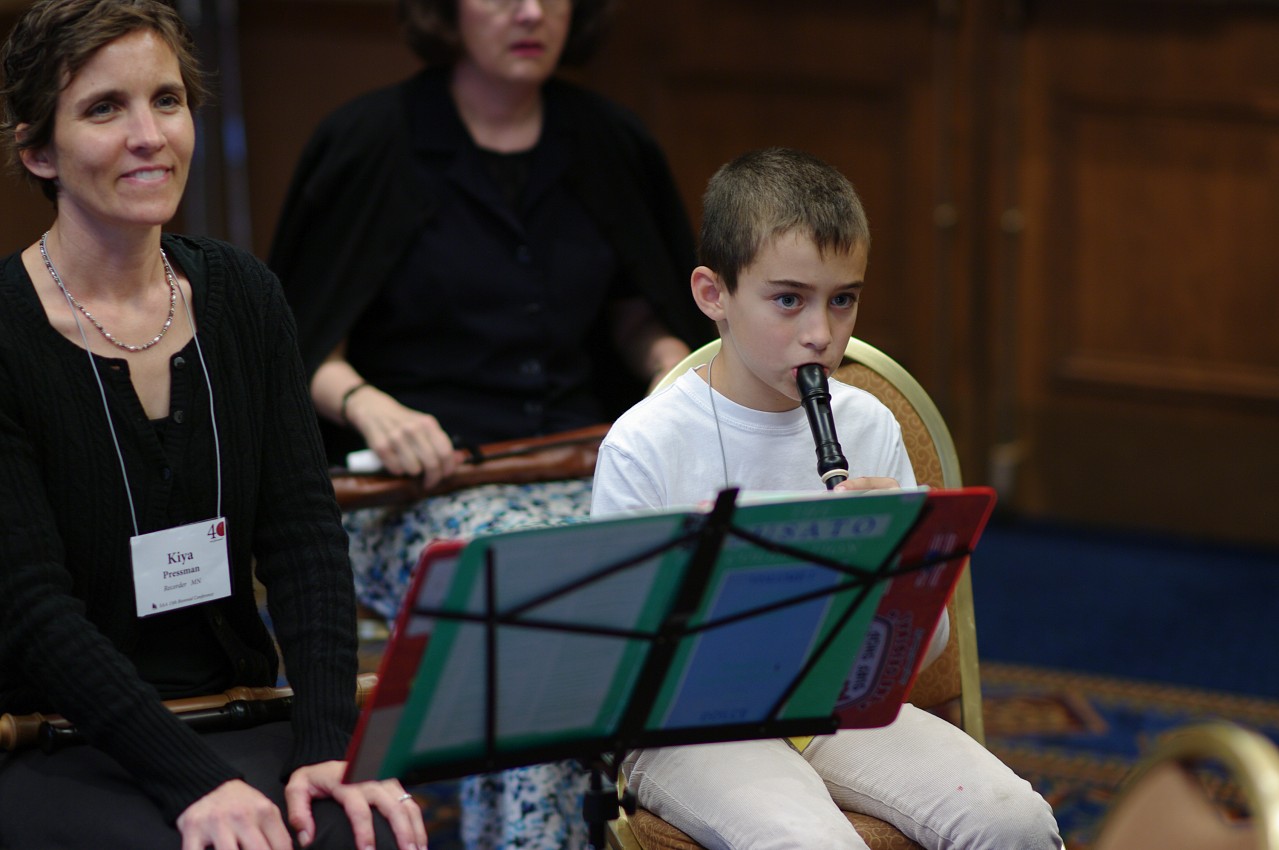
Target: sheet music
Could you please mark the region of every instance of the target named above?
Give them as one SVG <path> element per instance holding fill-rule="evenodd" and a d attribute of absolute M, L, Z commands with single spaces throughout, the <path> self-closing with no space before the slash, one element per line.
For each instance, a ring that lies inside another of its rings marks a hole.
<path fill-rule="evenodd" d="M 645 641 L 510 624 L 497 626 L 497 735 L 508 746 L 542 743 L 589 734 L 605 734 L 614 727 L 629 697 L 648 645 Z M 485 560 L 491 550 L 495 567 L 495 608 L 502 613 L 538 598 L 551 589 L 595 575 L 602 567 L 659 546 L 680 534 L 687 517 L 667 514 L 636 520 L 574 525 L 569 550 L 564 535 L 547 533 L 545 529 L 476 540 L 465 550 L 446 608 L 482 615 L 486 608 Z M 420 675 L 436 682 L 432 694 L 413 693 L 408 714 L 422 710 L 422 723 L 410 739 L 400 741 L 407 755 L 429 752 L 455 756 L 481 753 L 485 742 L 487 625 L 437 619 Z M 560 625 L 579 625 L 652 631 L 660 624 L 678 582 L 685 557 L 669 552 L 593 582 L 525 612 L 522 618 Z"/>
<path fill-rule="evenodd" d="M 817 637 L 813 624 L 822 622 L 833 608 L 830 596 L 826 596 L 710 631 L 695 640 L 695 645 L 681 671 L 669 705 L 649 724 L 656 728 L 676 728 L 762 721 L 813 650 Z M 711 596 L 709 619 L 717 619 L 754 608 L 764 601 L 834 587 L 838 575 L 820 567 L 787 565 L 726 574 Z M 743 647 L 756 647 L 755 653 L 744 653 Z"/>
<path fill-rule="evenodd" d="M 841 679 L 853 662 L 884 589 L 883 582 L 858 590 L 845 590 L 693 635 L 683 642 L 648 721 L 651 730 L 763 721 L 768 718 L 796 675 L 852 606 L 857 607 L 816 665 L 817 675 L 807 677 L 781 708 L 778 717 L 813 717 L 829 711 L 840 691 Z M 869 572 L 880 565 L 906 532 L 922 506 L 925 492 L 901 490 L 891 494 L 857 497 L 861 504 L 851 505 L 851 498 L 823 493 L 789 494 L 784 499 L 769 493 L 742 499 L 733 524 L 767 540 Z M 847 584 L 857 578 L 765 549 L 743 538 L 730 536 L 724 545 L 694 623 L 700 624 Z"/>

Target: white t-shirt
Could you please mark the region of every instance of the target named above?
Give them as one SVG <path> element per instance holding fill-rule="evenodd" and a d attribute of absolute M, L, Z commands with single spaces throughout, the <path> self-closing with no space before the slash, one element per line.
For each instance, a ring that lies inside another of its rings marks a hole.
<path fill-rule="evenodd" d="M 687 507 L 709 502 L 726 486 L 739 486 L 743 492 L 825 490 L 817 469 L 817 454 L 803 407 L 783 412 L 763 412 L 739 405 L 709 387 L 692 369 L 663 391 L 641 401 L 616 420 L 600 447 L 592 487 L 592 518 L 641 509 Z M 903 489 L 917 484 L 896 418 L 877 398 L 863 390 L 830 379 L 831 408 L 837 435 L 852 478 L 870 476 L 894 478 Z M 926 667 L 942 653 L 949 637 L 949 619 L 944 611 L 921 663 Z"/>
<path fill-rule="evenodd" d="M 593 484 L 592 518 L 643 508 L 687 507 L 710 501 L 725 486 L 736 486 L 745 491 L 806 491 L 826 489 L 817 470 L 817 454 L 804 409 L 768 413 L 739 405 L 709 387 L 701 377 L 690 369 L 668 388 L 636 404 L 616 421 L 600 447 Z M 831 379 L 829 385 L 836 432 L 852 478 L 867 476 L 892 477 L 904 488 L 917 484 L 895 416 L 877 399 L 867 392 Z"/>

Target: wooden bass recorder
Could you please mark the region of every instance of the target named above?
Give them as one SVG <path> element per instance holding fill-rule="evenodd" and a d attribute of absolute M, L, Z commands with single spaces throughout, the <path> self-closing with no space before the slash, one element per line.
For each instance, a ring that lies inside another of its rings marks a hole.
<path fill-rule="evenodd" d="M 219 694 L 164 701 L 164 705 L 186 724 L 200 731 L 224 731 L 246 728 L 264 723 L 288 719 L 291 713 L 293 690 L 288 687 L 257 687 L 237 686 Z M 35 713 L 23 715 L 0 714 L 0 751 L 12 751 L 38 746 L 46 752 L 54 752 L 66 746 L 84 743 L 84 738 L 70 721 L 60 715 Z M 358 705 L 362 705 L 376 687 L 377 677 L 372 673 L 358 676 L 355 697 Z"/>

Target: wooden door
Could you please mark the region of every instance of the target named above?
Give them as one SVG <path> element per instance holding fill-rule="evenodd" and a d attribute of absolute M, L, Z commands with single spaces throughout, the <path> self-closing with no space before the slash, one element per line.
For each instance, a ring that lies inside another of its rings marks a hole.
<path fill-rule="evenodd" d="M 1010 495 L 1017 508 L 1032 514 L 1251 541 L 1279 542 L 1275 488 L 1279 465 L 1279 132 L 1279 10 L 1257 4 L 1046 1 L 1027 4 L 1018 26 L 1020 47 L 1002 73 L 1019 80 L 1017 106 L 1002 116 L 1021 148 L 1017 160 L 1004 164 L 1003 181 L 1016 185 L 1015 204 L 1005 211 L 1019 243 L 995 300 L 1015 321 L 1016 331 L 996 368 L 1015 375 L 1015 391 L 1004 399 L 1007 431 L 992 440 L 1007 460 L 1021 465 Z"/>

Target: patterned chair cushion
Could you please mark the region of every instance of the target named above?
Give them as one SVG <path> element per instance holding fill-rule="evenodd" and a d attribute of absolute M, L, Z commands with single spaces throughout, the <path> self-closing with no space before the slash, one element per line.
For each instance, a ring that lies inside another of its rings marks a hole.
<path fill-rule="evenodd" d="M 642 808 L 629 818 L 631 829 L 645 850 L 702 850 L 701 846 L 684 833 L 650 812 Z M 883 821 L 864 815 L 846 812 L 845 814 L 858 833 L 872 850 L 922 850 L 919 845 L 913 842 L 891 825 Z"/>
<path fill-rule="evenodd" d="M 918 482 L 934 487 L 943 486 L 942 464 L 935 445 L 924 421 L 915 408 L 898 389 L 880 374 L 859 363 L 848 362 L 835 371 L 835 377 L 845 383 L 868 391 L 888 407 L 901 425 L 904 443 Z"/>

